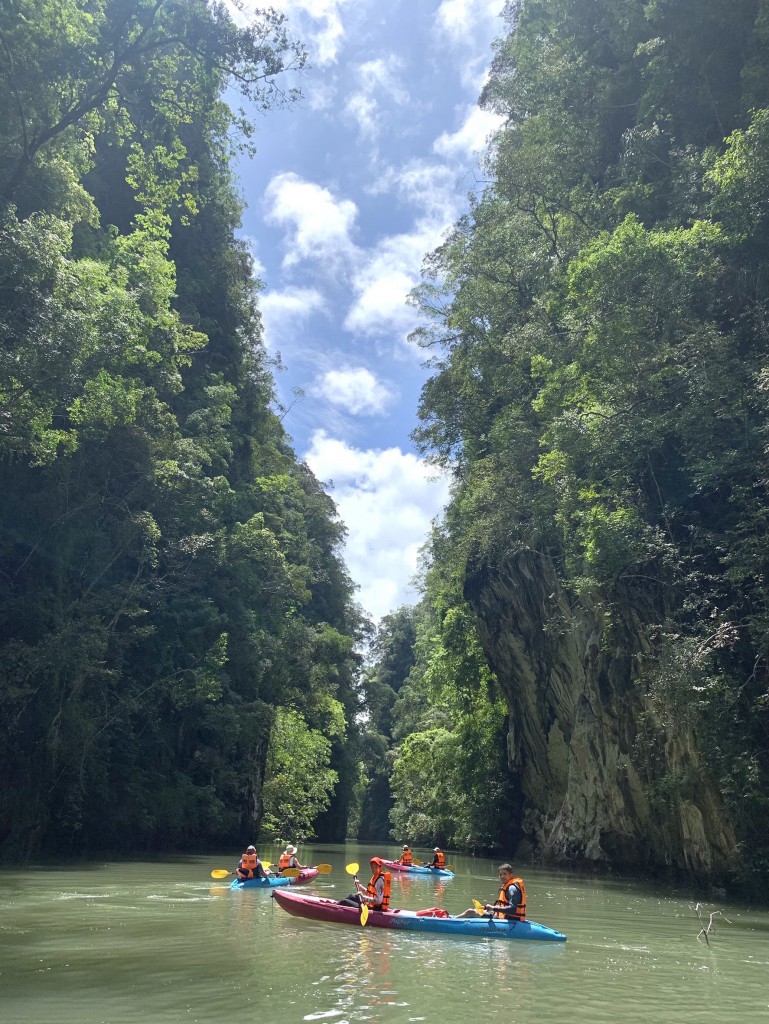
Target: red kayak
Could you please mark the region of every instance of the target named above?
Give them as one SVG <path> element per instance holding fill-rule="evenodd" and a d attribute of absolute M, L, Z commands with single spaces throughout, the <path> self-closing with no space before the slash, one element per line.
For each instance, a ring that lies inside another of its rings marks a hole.
<path fill-rule="evenodd" d="M 505 920 L 491 917 L 465 918 L 452 917 L 438 907 L 423 911 L 413 911 L 398 909 L 383 911 L 370 910 L 365 927 L 384 928 L 450 935 L 472 936 L 478 938 L 521 939 L 562 942 L 566 940 L 565 935 L 548 927 L 532 921 Z M 282 908 L 292 915 L 318 921 L 330 922 L 361 927 L 360 908 L 342 905 L 331 899 L 276 889 L 271 895 Z"/>

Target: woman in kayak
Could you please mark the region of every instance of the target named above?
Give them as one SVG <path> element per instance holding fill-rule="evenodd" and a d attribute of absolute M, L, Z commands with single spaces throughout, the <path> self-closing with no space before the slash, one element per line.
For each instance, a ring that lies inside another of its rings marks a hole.
<path fill-rule="evenodd" d="M 304 866 L 300 864 L 296 855 L 296 847 L 289 843 L 283 852 L 280 856 L 278 864 L 278 870 L 281 875 L 287 868 L 295 868 L 301 870 Z"/>
<path fill-rule="evenodd" d="M 485 913 L 498 918 L 524 921 L 526 917 L 526 896 L 524 883 L 522 878 L 514 875 L 513 867 L 508 863 L 500 865 L 498 871 L 500 887 L 495 904 L 485 904 L 484 909 Z M 456 917 L 463 918 L 485 916 L 475 909 L 471 908 Z"/>
<path fill-rule="evenodd" d="M 238 877 L 243 880 L 268 877 L 269 873 L 264 867 L 257 853 L 255 846 L 249 845 L 245 853 L 243 853 L 236 870 Z"/>
<path fill-rule="evenodd" d="M 404 844 L 402 851 L 401 857 L 399 859 L 399 863 L 403 865 L 408 867 L 412 866 L 413 862 L 412 852 L 409 847 L 410 846 Z"/>
<path fill-rule="evenodd" d="M 383 870 L 382 858 L 374 857 L 369 860 L 373 875 L 368 886 L 364 886 L 356 876 L 354 880 L 357 892 L 339 901 L 339 904 L 346 906 L 360 906 L 365 902 L 371 910 L 384 911 L 388 910 L 391 892 L 391 873 Z"/>

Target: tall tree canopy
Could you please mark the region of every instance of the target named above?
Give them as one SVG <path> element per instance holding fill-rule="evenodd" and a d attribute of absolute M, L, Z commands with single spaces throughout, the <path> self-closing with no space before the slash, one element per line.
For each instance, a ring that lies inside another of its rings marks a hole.
<path fill-rule="evenodd" d="M 736 829 L 746 876 L 759 877 L 769 871 L 769 845 L 763 823 L 768 808 L 769 620 L 767 613 L 767 397 L 769 101 L 769 7 L 761 0 L 524 0 L 506 5 L 509 32 L 499 40 L 482 104 L 505 119 L 488 149 L 486 190 L 426 264 L 424 280 L 413 297 L 426 319 L 416 339 L 431 352 L 432 374 L 423 391 L 417 437 L 424 451 L 455 474 L 455 491 L 442 536 L 432 550 L 433 565 L 465 582 L 477 563 L 497 564 L 526 547 L 547 554 L 576 604 L 604 611 L 607 635 L 618 603 L 635 590 L 653 610 L 644 625 L 651 653 L 638 678 L 671 733 L 685 724 L 696 729 L 704 765 L 718 775 Z M 667 780 L 684 794 L 687 780 Z"/>
<path fill-rule="evenodd" d="M 221 101 L 224 88 L 239 88 L 251 104 L 265 109 L 292 96 L 280 85 L 282 71 L 303 66 L 305 55 L 273 10 L 257 15 L 248 28 L 235 27 L 222 4 L 195 0 L 13 0 L 0 6 L 0 633 L 0 765 L 5 783 L 0 801 L 0 851 L 4 857 L 27 857 L 39 849 L 146 848 L 245 840 L 262 822 L 264 772 L 305 745 L 316 752 L 323 781 L 308 806 L 286 809 L 308 834 L 337 777 L 355 769 L 342 767 L 358 660 L 353 650 L 361 622 L 339 551 L 344 532 L 332 502 L 290 447 L 275 409 L 271 372 L 261 342 L 256 286 L 247 249 L 235 236 L 241 212 L 230 171 L 233 133 L 245 144 L 251 127 Z M 280 830 L 280 800 L 267 793 L 269 827 Z"/>

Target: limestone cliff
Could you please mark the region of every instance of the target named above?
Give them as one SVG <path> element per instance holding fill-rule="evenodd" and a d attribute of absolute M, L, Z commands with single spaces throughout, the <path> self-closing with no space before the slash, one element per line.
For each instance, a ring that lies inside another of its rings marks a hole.
<path fill-rule="evenodd" d="M 671 869 L 716 879 L 735 862 L 735 842 L 716 783 L 701 766 L 696 736 L 689 731 L 672 736 L 660 725 L 638 679 L 649 648 L 643 626 L 657 620 L 638 594 L 613 609 L 611 630 L 600 615 L 573 607 L 548 558 L 527 549 L 496 570 L 482 564 L 468 569 L 464 594 L 477 615 L 481 640 L 502 687 L 509 709 L 509 761 L 520 788 L 523 809 L 520 825 L 525 838 L 518 853 L 556 863 L 590 862 L 622 869 Z"/>

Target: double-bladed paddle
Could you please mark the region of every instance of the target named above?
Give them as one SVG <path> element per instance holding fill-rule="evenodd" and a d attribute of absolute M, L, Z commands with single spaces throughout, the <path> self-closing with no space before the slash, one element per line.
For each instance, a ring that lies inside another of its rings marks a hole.
<path fill-rule="evenodd" d="M 365 926 L 369 915 L 369 909 L 368 904 L 361 899 L 360 922 L 361 926 Z M 345 869 L 347 873 L 353 876 L 354 880 L 358 882 L 357 873 L 359 869 L 359 863 L 353 862 L 346 865 Z"/>

